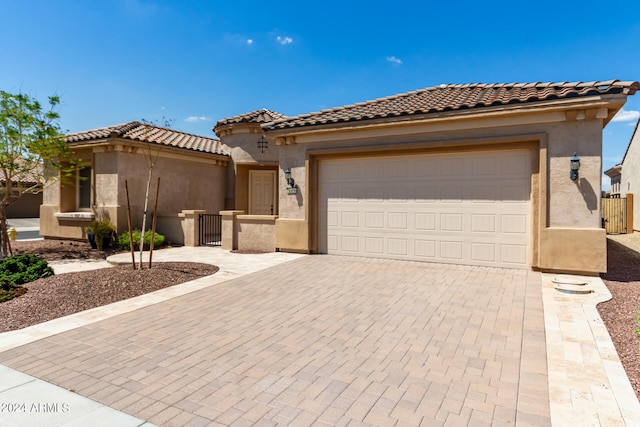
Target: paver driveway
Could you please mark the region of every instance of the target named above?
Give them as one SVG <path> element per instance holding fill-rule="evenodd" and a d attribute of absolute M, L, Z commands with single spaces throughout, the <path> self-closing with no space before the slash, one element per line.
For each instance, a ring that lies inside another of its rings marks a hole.
<path fill-rule="evenodd" d="M 544 328 L 539 274 L 535 272 L 332 256 L 308 256 L 157 304 L 0 353 L 2 363 L 158 425 L 414 425 L 550 425 Z"/>

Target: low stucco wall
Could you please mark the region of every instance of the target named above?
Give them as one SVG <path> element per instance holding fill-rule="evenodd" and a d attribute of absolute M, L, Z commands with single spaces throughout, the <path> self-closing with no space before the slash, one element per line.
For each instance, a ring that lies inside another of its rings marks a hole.
<path fill-rule="evenodd" d="M 238 250 L 268 252 L 273 252 L 276 250 L 275 227 L 277 216 L 265 215 L 237 215 L 236 220 L 237 238 Z"/>
<path fill-rule="evenodd" d="M 540 235 L 540 252 L 539 269 L 543 270 L 569 272 L 583 274 L 596 275 L 607 270 L 606 230 L 602 229 L 579 229 L 557 228 L 548 228 L 543 230 Z"/>
<path fill-rule="evenodd" d="M 310 253 L 308 229 L 310 228 L 307 222 L 302 220 L 281 219 L 277 219 L 275 224 L 276 242 L 275 244 L 278 249 L 284 252 L 291 252 Z"/>
<path fill-rule="evenodd" d="M 58 206 L 45 205 L 41 205 L 40 210 L 40 229 L 39 234 L 46 238 L 58 238 L 78 240 L 82 239 L 86 239 L 86 228 L 92 221 L 94 217 L 89 217 L 85 219 L 71 218 L 60 218 L 55 216 L 59 208 Z"/>

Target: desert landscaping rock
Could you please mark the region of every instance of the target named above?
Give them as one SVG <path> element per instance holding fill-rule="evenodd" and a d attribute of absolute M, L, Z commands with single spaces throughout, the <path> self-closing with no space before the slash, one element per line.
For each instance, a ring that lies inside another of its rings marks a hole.
<path fill-rule="evenodd" d="M 116 266 L 111 268 L 61 274 L 38 280 L 25 285 L 27 292 L 19 297 L 0 304 L 0 332 L 15 330 L 71 314 L 144 294 L 213 274 L 218 271 L 218 267 L 211 265 L 198 263 L 169 262 L 165 263 L 154 263 L 152 269 L 134 270 L 131 265 Z M 14 253 L 34 253 L 50 261 L 76 259 L 101 259 L 118 251 L 114 249 L 103 251 L 92 250 L 88 243 L 82 242 L 47 240 L 14 242 Z"/>

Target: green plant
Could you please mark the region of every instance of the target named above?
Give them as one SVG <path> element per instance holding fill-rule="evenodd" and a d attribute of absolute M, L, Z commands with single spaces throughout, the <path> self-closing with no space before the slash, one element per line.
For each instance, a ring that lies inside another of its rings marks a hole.
<path fill-rule="evenodd" d="M 31 193 L 36 194 L 42 191 L 42 186 L 55 177 L 60 180 L 70 182 L 75 173 L 78 160 L 74 159 L 71 151 L 65 141 L 64 134 L 60 127 L 58 110 L 61 99 L 56 95 L 48 97 L 48 108 L 31 96 L 21 93 L 13 94 L 0 90 L 0 168 L 2 172 L 3 190 L 0 196 L 0 259 L 10 254 L 7 232 L 7 208 L 20 198 Z M 17 185 L 27 181 L 30 185 Z"/>
<path fill-rule="evenodd" d="M 24 254 L 26 255 L 13 256 L 0 260 L 0 302 L 8 300 L 27 291 L 20 286 L 41 278 L 50 276 L 54 274 L 53 269 L 49 267 L 47 261 L 40 258 L 32 254 Z"/>
<path fill-rule="evenodd" d="M 123 249 L 130 250 L 130 245 L 129 234 L 130 233 L 126 232 L 121 234 L 118 238 L 118 243 L 119 247 Z M 154 249 L 163 245 L 165 241 L 165 237 L 161 234 L 156 232 L 154 236 Z M 141 234 L 141 230 L 133 230 L 132 233 L 132 237 L 134 248 L 139 247 Z M 149 249 L 151 240 L 151 231 L 146 231 L 144 234 L 144 249 Z"/>
<path fill-rule="evenodd" d="M 95 238 L 95 243 L 98 250 L 102 250 L 105 239 L 108 241 L 113 235 L 116 231 L 115 227 L 110 221 L 106 219 L 100 220 L 95 220 L 87 227 L 87 231 L 94 234 Z"/>

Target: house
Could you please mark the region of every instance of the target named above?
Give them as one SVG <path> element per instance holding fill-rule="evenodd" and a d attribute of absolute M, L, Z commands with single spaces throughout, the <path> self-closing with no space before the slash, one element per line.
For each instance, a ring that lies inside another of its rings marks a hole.
<path fill-rule="evenodd" d="M 608 169 L 603 173 L 610 178 L 611 189 L 605 194 L 609 197 L 620 197 L 621 187 L 621 183 L 622 165 L 618 164 Z"/>
<path fill-rule="evenodd" d="M 334 254 L 597 274 L 606 270 L 606 235 L 601 226 L 602 130 L 640 85 L 636 82 L 608 81 L 599 82 L 443 85 L 289 118 L 265 111 L 222 120 L 213 129 L 231 154 L 234 170 L 229 169 L 228 205 L 235 208 L 223 212 L 223 246 L 228 248 L 257 249 Z"/>
<path fill-rule="evenodd" d="M 158 229 L 173 241 L 195 244 L 193 219 L 198 212 L 222 213 L 222 246 L 227 249 L 335 254 L 420 261 L 593 274 L 606 271 L 606 235 L 601 226 L 602 130 L 640 86 L 639 82 L 611 81 L 583 82 L 443 85 L 288 118 L 267 108 L 220 120 L 213 129 L 219 140 L 143 125 L 137 122 L 69 135 L 67 141 L 88 167 L 79 170 L 77 185 L 56 187 L 46 192 L 41 210 L 41 233 L 46 236 L 82 238 L 86 224 L 96 215 L 108 215 L 122 231 L 126 228 L 126 203 L 123 181 L 128 180 L 135 219 L 141 217 L 147 171 L 145 160 L 151 151 L 159 153 L 155 169 L 162 178 Z"/>
<path fill-rule="evenodd" d="M 16 175 L 12 176 L 13 183 L 12 183 L 10 203 L 6 210 L 7 218 L 37 218 L 39 215 L 39 211 L 43 198 L 42 192 L 43 186 L 42 167 L 37 167 L 24 173 L 19 173 Z M 0 183 L 0 199 L 2 199 L 7 191 L 7 178 L 1 171 L 0 173 L 1 178 Z M 22 162 L 22 159 L 17 160 Z"/>
<path fill-rule="evenodd" d="M 63 238 L 80 239 L 85 238 L 87 225 L 97 216 L 110 219 L 120 232 L 128 229 L 126 184 L 128 189 L 133 228 L 141 228 L 150 161 L 154 163 L 148 212 L 151 219 L 154 206 L 157 177 L 161 178 L 158 197 L 157 228 L 171 242 L 184 243 L 181 215 L 184 210 L 198 210 L 217 212 L 224 209 L 227 166 L 230 157 L 222 151 L 221 143 L 216 139 L 199 136 L 138 122 L 130 122 L 123 124 L 66 135 L 66 141 L 77 157 L 82 160 L 83 167 L 78 170 L 75 182 L 70 183 L 60 179 L 45 189 L 40 214 L 40 234 L 48 238 Z"/>
<path fill-rule="evenodd" d="M 633 230 L 640 231 L 640 133 L 639 129 L 640 125 L 640 120 L 636 125 L 630 141 L 622 161 L 622 166 L 620 188 L 620 193 L 624 196 L 630 194 L 634 194 L 633 201 Z"/>

